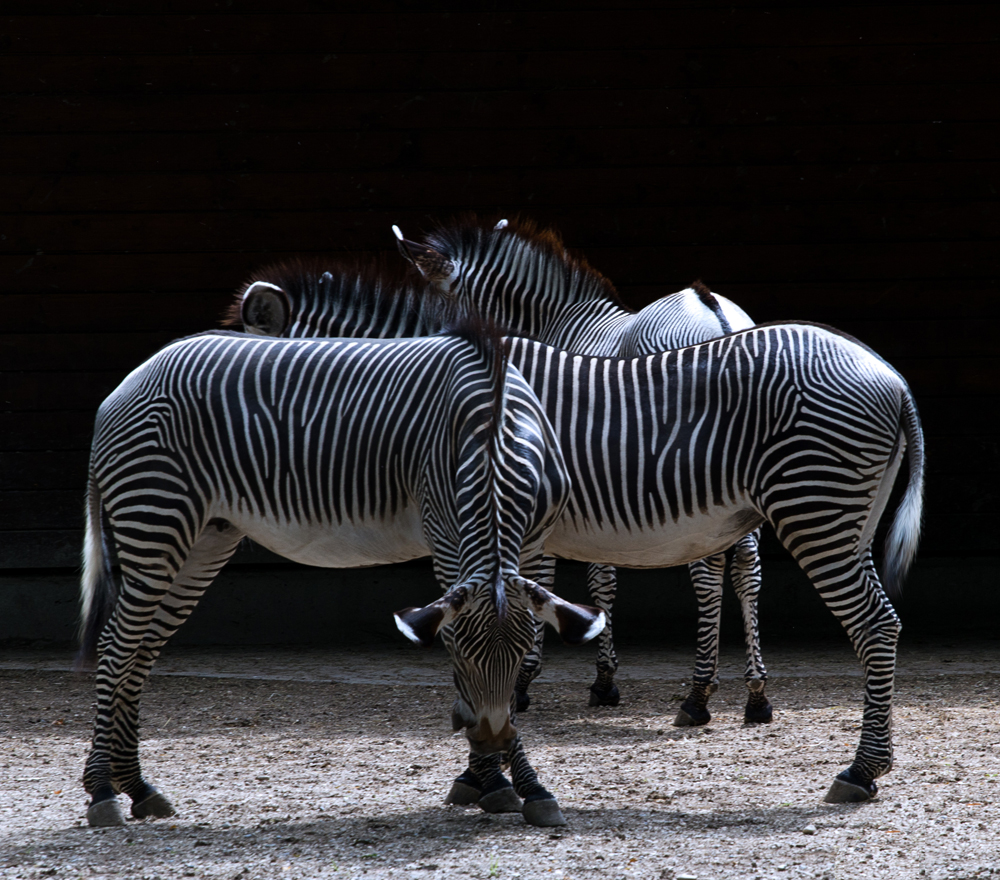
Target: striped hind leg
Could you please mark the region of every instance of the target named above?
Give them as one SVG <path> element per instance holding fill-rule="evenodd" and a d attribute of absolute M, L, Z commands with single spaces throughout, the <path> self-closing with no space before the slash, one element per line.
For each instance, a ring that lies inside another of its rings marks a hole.
<path fill-rule="evenodd" d="M 588 588 L 594 604 L 604 612 L 606 620 L 605 627 L 598 637 L 598 655 L 596 663 L 596 678 L 590 689 L 589 705 L 593 707 L 600 706 L 618 706 L 620 699 L 619 689 L 613 681 L 618 668 L 618 659 L 614 647 L 612 621 L 612 610 L 616 593 L 616 569 L 611 565 L 589 564 L 587 570 Z"/>
<path fill-rule="evenodd" d="M 141 691 L 150 670 L 165 643 L 189 616 L 203 593 L 236 548 L 243 535 L 227 523 L 209 523 L 178 569 L 164 558 L 139 564 L 122 553 L 123 589 L 112 617 L 101 636 L 96 681 L 97 706 L 91 750 L 85 765 L 84 786 L 92 800 L 87 812 L 90 825 L 116 825 L 125 822 L 115 795 L 123 791 L 132 799 L 132 813 L 135 818 L 163 817 L 175 814 L 170 802 L 142 777 L 138 749 L 138 732 Z"/>
<path fill-rule="evenodd" d="M 746 650 L 745 680 L 749 691 L 744 718 L 746 722 L 769 723 L 773 716 L 773 709 L 765 693 L 767 674 L 760 648 L 758 613 L 758 603 L 761 581 L 761 570 L 759 552 L 760 528 L 736 542 L 730 568 L 735 592 L 741 604 Z"/>
<path fill-rule="evenodd" d="M 698 608 L 698 627 L 695 664 L 690 692 L 682 704 L 674 721 L 674 726 L 695 726 L 710 722 L 711 715 L 707 707 L 709 697 L 718 689 L 718 663 L 723 583 L 726 559 L 725 554 L 718 554 L 689 564 L 689 571 L 695 591 Z"/>
<path fill-rule="evenodd" d="M 851 545 L 837 553 L 836 545 L 853 544 L 853 536 L 847 536 L 841 541 L 829 541 L 830 550 L 810 556 L 793 550 L 797 560 L 816 588 L 827 606 L 844 627 L 862 665 L 865 689 L 861 738 L 851 765 L 837 776 L 825 799 L 829 803 L 870 800 L 877 792 L 876 779 L 892 770 L 891 712 L 896 650 L 901 624 L 896 613 L 882 589 L 872 562 L 870 549 L 859 552 Z"/>

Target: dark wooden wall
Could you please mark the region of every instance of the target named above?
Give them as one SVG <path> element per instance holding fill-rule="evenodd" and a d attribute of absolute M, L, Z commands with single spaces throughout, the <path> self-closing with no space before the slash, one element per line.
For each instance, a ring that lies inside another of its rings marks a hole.
<path fill-rule="evenodd" d="M 0 29 L 0 297 L 0 566 L 23 569 L 77 564 L 90 427 L 97 405 L 131 368 L 174 336 L 213 327 L 234 289 L 255 266 L 289 253 L 390 250 L 390 223 L 409 233 L 460 211 L 522 213 L 555 226 L 637 306 L 699 278 L 744 306 L 756 320 L 799 318 L 831 323 L 863 339 L 890 360 L 912 383 L 924 416 L 929 454 L 925 554 L 942 557 L 996 554 L 998 351 L 998 143 L 1000 139 L 1000 21 L 992 3 L 854 4 L 576 0 L 421 4 L 388 0 L 5 0 Z"/>

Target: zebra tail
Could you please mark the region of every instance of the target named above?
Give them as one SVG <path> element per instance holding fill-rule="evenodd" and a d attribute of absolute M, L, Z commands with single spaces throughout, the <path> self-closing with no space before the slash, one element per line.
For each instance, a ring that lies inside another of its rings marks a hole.
<path fill-rule="evenodd" d="M 890 599 L 896 598 L 902 594 L 902 584 L 917 552 L 921 528 L 923 500 L 925 459 L 924 440 L 920 420 L 914 400 L 907 388 L 902 401 L 903 431 L 906 439 L 909 468 L 909 480 L 886 540 L 884 559 L 884 586 Z"/>
<path fill-rule="evenodd" d="M 99 637 L 110 617 L 119 592 L 119 585 L 113 576 L 105 529 L 105 518 L 101 496 L 92 473 L 89 478 L 87 500 L 85 510 L 85 535 L 83 551 L 83 572 L 81 580 L 81 616 L 78 636 L 80 643 L 74 666 L 77 671 L 92 669 L 96 664 Z"/>

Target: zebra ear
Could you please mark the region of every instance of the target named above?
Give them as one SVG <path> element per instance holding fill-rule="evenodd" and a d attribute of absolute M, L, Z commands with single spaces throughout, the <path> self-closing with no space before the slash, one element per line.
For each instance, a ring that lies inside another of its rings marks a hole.
<path fill-rule="evenodd" d="M 508 219 L 502 219 L 494 226 L 494 231 L 499 231 L 505 229 L 508 225 Z"/>
<path fill-rule="evenodd" d="M 407 608 L 395 613 L 394 617 L 398 629 L 411 641 L 423 647 L 429 647 L 440 629 L 450 624 L 465 605 L 468 595 L 467 587 L 461 586 L 449 591 L 445 596 L 422 608 Z"/>
<path fill-rule="evenodd" d="M 606 619 L 604 612 L 595 607 L 570 603 L 532 582 L 525 579 L 518 579 L 523 583 L 525 591 L 536 616 L 554 627 L 566 644 L 579 645 L 597 636 L 605 627 Z"/>
<path fill-rule="evenodd" d="M 257 281 L 250 285 L 244 293 L 241 306 L 241 319 L 247 331 L 258 335 L 273 336 L 281 336 L 286 329 L 290 310 L 287 295 L 283 289 L 265 281 Z"/>
<path fill-rule="evenodd" d="M 455 263 L 449 258 L 440 252 L 426 245 L 406 240 L 403 236 L 398 226 L 391 227 L 397 240 L 397 246 L 402 256 L 415 267 L 431 283 L 447 286 L 455 272 Z"/>

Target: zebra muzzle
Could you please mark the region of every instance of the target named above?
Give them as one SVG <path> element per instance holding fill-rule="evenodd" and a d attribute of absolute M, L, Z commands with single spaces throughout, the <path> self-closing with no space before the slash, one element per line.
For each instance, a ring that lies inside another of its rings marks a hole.
<path fill-rule="evenodd" d="M 507 719 L 499 731 L 494 732 L 488 719 L 482 719 L 478 724 L 468 729 L 466 735 L 469 741 L 472 752 L 479 755 L 489 755 L 508 751 L 512 746 L 516 736 L 516 730 Z"/>

